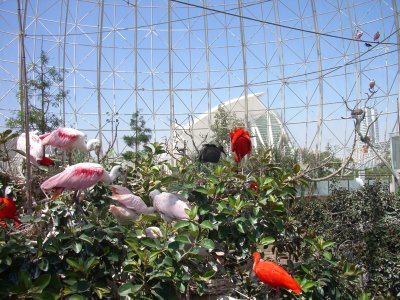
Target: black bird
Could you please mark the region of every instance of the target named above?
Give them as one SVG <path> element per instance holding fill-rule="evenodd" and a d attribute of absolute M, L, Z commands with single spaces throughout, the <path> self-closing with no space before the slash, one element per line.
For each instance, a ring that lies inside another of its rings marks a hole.
<path fill-rule="evenodd" d="M 366 42 L 365 45 L 365 46 L 369 48 L 369 47 L 373 46 L 371 44 Z"/>
<path fill-rule="evenodd" d="M 214 144 L 204 144 L 203 147 L 200 152 L 199 156 L 199 160 L 201 163 L 205 163 L 209 162 L 214 163 L 218 163 L 220 159 L 222 153 L 226 154 L 222 146 L 217 146 Z"/>

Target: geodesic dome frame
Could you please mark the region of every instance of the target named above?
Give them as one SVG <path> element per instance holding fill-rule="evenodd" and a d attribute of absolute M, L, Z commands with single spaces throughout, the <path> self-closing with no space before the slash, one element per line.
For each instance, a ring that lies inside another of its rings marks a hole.
<path fill-rule="evenodd" d="M 345 156 L 349 151 L 354 135 L 354 126 L 352 120 L 342 118 L 351 115 L 343 100 L 353 107 L 362 107 L 366 99 L 369 80 L 375 79 L 377 92 L 374 97 L 374 108 L 379 117 L 376 142 L 387 142 L 391 132 L 398 131 L 399 66 L 400 54 L 399 12 L 396 1 L 317 1 L 313 0 L 261 1 L 206 1 L 180 1 L 176 0 L 144 1 L 105 0 L 7 1 L 0 3 L 3 44 L 0 49 L 1 94 L 0 99 L 3 121 L 20 108 L 16 95 L 21 74 L 22 39 L 24 43 L 27 73 L 30 77 L 29 64 L 38 62 L 41 50 L 46 52 L 52 65 L 62 72 L 65 80 L 53 90 L 62 89 L 69 90 L 69 97 L 56 109 L 65 125 L 80 129 L 92 137 L 97 136 L 107 143 L 118 133 L 115 149 L 121 153 L 126 147 L 120 139 L 124 134 L 131 134 L 129 124 L 133 112 L 139 111 L 153 132 L 153 140 L 162 141 L 174 136 L 176 122 L 185 124 L 229 99 L 263 92 L 261 100 L 267 109 L 278 113 L 294 145 L 322 151 L 327 145 L 334 146 L 338 154 Z M 249 106 L 245 100 L 244 114 L 247 125 Z M 375 42 L 372 38 L 377 30 L 382 36 Z M 357 31 L 364 31 L 360 40 L 354 38 Z M 21 31 L 18 22 L 19 12 L 21 17 Z M 29 101 L 38 101 L 35 96 Z"/>

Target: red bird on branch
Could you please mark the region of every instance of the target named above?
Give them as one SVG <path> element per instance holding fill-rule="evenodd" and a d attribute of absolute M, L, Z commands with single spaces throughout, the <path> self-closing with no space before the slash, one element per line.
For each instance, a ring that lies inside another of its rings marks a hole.
<path fill-rule="evenodd" d="M 230 133 L 231 143 L 231 149 L 233 153 L 234 151 L 234 158 L 235 162 L 240 163 L 240 162 L 244 156 L 250 153 L 252 148 L 251 139 L 248 131 L 247 131 L 242 128 L 237 128 L 232 132 Z"/>
<path fill-rule="evenodd" d="M 14 227 L 19 228 L 21 224 L 21 223 L 16 215 L 16 209 L 17 211 L 15 204 L 12 199 L 6 198 L 0 198 L 0 226 L 4 228 L 8 228 L 5 222 L 5 219 L 10 219 L 14 221 Z"/>
<path fill-rule="evenodd" d="M 279 299 L 280 292 L 279 288 L 284 288 L 292 290 L 296 294 L 300 294 L 302 291 L 300 285 L 289 275 L 285 269 L 273 262 L 267 261 L 260 262 L 260 253 L 254 251 L 253 256 L 254 261 L 253 266 L 253 270 L 258 278 L 264 283 L 277 290 L 277 295 Z"/>

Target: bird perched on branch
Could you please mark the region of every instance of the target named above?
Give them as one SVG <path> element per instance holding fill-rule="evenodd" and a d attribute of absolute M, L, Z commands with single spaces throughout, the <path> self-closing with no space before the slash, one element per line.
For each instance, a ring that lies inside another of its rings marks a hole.
<path fill-rule="evenodd" d="M 363 34 L 363 32 L 359 30 L 357 30 L 357 31 L 354 38 L 357 40 L 360 40 Z"/>
<path fill-rule="evenodd" d="M 233 153 L 234 151 L 234 158 L 235 162 L 240 163 L 243 157 L 251 152 L 252 146 L 251 139 L 248 131 L 247 131 L 242 128 L 237 128 L 232 132 L 230 133 L 231 143 L 231 149 Z"/>
<path fill-rule="evenodd" d="M 100 164 L 92 163 L 79 163 L 68 167 L 62 172 L 51 177 L 41 184 L 42 191 L 46 193 L 53 190 L 55 191 L 51 199 L 54 200 L 65 190 L 70 190 L 75 191 L 74 199 L 77 204 L 79 203 L 78 199 L 81 191 L 94 185 L 98 182 L 112 183 L 121 173 L 122 167 L 119 165 L 113 167 L 109 174 Z"/>
<path fill-rule="evenodd" d="M 37 166 L 41 165 L 42 166 L 47 166 L 54 165 L 54 161 L 51 159 L 47 157 L 45 157 L 44 146 L 40 138 L 36 133 L 37 132 L 33 131 L 29 133 L 30 156 L 30 161 L 33 165 Z M 27 134 L 23 133 L 18 137 L 16 146 L 17 150 L 21 151 L 25 153 L 26 149 L 26 135 Z"/>
<path fill-rule="evenodd" d="M 65 150 L 69 152 L 69 162 L 71 165 L 71 151 L 75 149 L 84 152 L 89 152 L 93 150 L 99 151 L 100 147 L 100 141 L 97 139 L 91 139 L 86 144 L 85 137 L 86 137 L 84 133 L 78 130 L 71 128 L 59 128 L 49 133 L 40 135 L 43 145 L 48 146 L 52 146 L 61 150 Z"/>
<path fill-rule="evenodd" d="M 377 41 L 380 37 L 380 32 L 378 31 L 374 34 L 373 39 L 375 41 Z"/>
<path fill-rule="evenodd" d="M 142 199 L 138 196 L 133 194 L 128 188 L 118 185 L 111 185 L 112 194 L 111 198 L 116 201 L 117 201 L 125 207 L 133 211 L 137 214 L 150 214 L 154 212 L 154 208 L 152 207 L 148 207 Z"/>
<path fill-rule="evenodd" d="M 13 220 L 15 228 L 19 228 L 21 224 L 21 223 L 16 214 L 16 206 L 13 200 L 8 198 L 0 198 L 0 226 L 4 228 L 8 228 L 5 222 L 5 219 L 8 219 Z"/>
<path fill-rule="evenodd" d="M 226 154 L 222 146 L 217 146 L 214 144 L 203 144 L 203 147 L 200 152 L 199 156 L 199 160 L 201 163 L 205 163 L 209 162 L 214 163 L 218 163 L 220 159 L 222 153 Z"/>
<path fill-rule="evenodd" d="M 153 203 L 154 208 L 161 216 L 165 221 L 169 222 L 177 220 L 188 220 L 190 219 L 185 210 L 187 209 L 190 210 L 191 206 L 186 198 L 178 194 L 165 192 L 160 192 L 158 189 L 151 191 L 149 195 Z"/>
<path fill-rule="evenodd" d="M 292 290 L 296 294 L 300 294 L 302 291 L 300 285 L 291 277 L 287 271 L 280 266 L 273 262 L 267 261 L 260 262 L 260 253 L 254 251 L 253 256 L 254 261 L 253 266 L 253 270 L 257 277 L 264 283 L 277 290 L 277 298 L 279 298 L 280 292 L 279 288 L 284 288 Z"/>

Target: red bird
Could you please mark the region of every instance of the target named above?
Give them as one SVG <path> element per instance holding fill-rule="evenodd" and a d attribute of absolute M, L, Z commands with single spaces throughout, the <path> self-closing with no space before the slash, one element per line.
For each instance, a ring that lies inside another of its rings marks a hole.
<path fill-rule="evenodd" d="M 240 163 L 243 157 L 251 152 L 252 145 L 251 144 L 251 139 L 248 131 L 247 131 L 242 128 L 237 128 L 232 132 L 230 133 L 231 143 L 231 149 L 233 153 L 234 151 L 234 158 L 235 162 Z"/>
<path fill-rule="evenodd" d="M 14 222 L 14 227 L 18 228 L 21 224 L 17 216 L 16 215 L 16 209 L 17 211 L 15 204 L 12 199 L 6 198 L 0 198 L 0 224 L 3 228 L 7 227 L 5 221 L 4 223 L 4 219 L 12 219 Z"/>
<path fill-rule="evenodd" d="M 260 262 L 260 253 L 254 251 L 253 256 L 254 261 L 253 266 L 253 270 L 258 278 L 264 283 L 277 290 L 278 296 L 280 292 L 279 288 L 283 287 L 284 288 L 292 290 L 294 293 L 299 294 L 302 292 L 300 285 L 289 275 L 285 269 L 273 262 L 267 261 Z"/>

